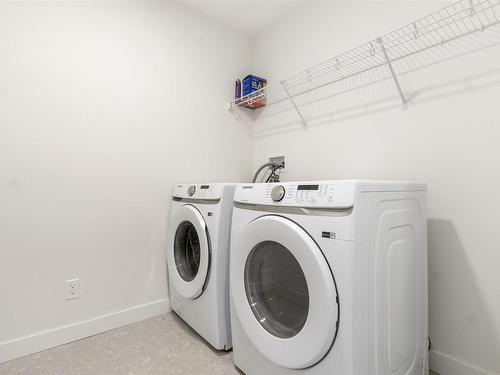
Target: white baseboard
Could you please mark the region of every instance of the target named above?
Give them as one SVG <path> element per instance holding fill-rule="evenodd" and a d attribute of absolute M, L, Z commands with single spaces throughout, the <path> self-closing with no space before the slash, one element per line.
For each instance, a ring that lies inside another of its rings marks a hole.
<path fill-rule="evenodd" d="M 0 363 L 14 359 L 64 344 L 110 330 L 165 313 L 170 311 L 170 304 L 168 299 L 162 299 L 156 301 L 97 317 L 84 321 L 74 323 L 53 329 L 40 332 L 1 343 L 0 344 Z"/>
<path fill-rule="evenodd" d="M 430 369 L 436 372 L 441 375 L 496 375 L 466 363 L 458 359 L 452 357 L 448 355 L 431 350 L 429 356 L 430 365 Z"/>

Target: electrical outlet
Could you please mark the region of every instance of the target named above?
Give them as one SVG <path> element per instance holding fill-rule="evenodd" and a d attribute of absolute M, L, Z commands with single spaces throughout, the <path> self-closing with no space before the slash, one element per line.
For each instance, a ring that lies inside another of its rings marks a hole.
<path fill-rule="evenodd" d="M 79 279 L 69 279 L 71 280 L 66 280 L 65 284 L 66 288 L 65 287 L 66 295 L 66 300 L 70 300 L 74 299 L 79 298 L 80 292 L 80 286 Z"/>
<path fill-rule="evenodd" d="M 285 172 L 286 165 L 285 162 L 285 156 L 278 156 L 274 157 L 269 157 L 269 162 L 272 163 L 283 165 L 283 168 L 280 169 L 280 173 Z"/>

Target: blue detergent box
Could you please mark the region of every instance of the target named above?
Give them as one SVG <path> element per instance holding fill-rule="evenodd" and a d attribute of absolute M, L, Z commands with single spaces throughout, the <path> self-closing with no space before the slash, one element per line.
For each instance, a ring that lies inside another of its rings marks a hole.
<path fill-rule="evenodd" d="M 249 95 L 255 92 L 256 96 L 257 96 L 261 93 L 256 91 L 265 88 L 267 84 L 267 80 L 253 75 L 247 75 L 242 82 L 242 97 Z M 260 97 L 256 99 L 252 99 L 251 97 L 243 101 L 242 105 L 248 108 L 254 109 L 266 105 L 265 97 Z"/>

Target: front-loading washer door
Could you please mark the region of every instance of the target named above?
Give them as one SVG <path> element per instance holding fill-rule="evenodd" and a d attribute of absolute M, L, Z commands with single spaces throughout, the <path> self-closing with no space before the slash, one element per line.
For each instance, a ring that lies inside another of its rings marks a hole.
<path fill-rule="evenodd" d="M 290 220 L 279 216 L 270 215 L 261 217 L 251 222 L 243 229 L 231 251 L 231 267 L 230 271 L 231 295 L 236 313 L 246 333 L 256 348 L 271 361 L 280 366 L 293 369 L 304 369 L 317 363 L 328 353 L 334 342 L 338 328 L 339 308 L 335 281 L 330 268 L 321 250 L 306 231 Z"/>
<path fill-rule="evenodd" d="M 182 296 L 189 299 L 194 299 L 198 297 L 202 294 L 208 273 L 210 262 L 210 253 L 208 233 L 205 221 L 199 211 L 193 205 L 184 205 L 177 211 L 170 224 L 173 229 L 170 233 L 169 246 L 167 257 L 168 267 L 171 281 L 175 290 Z"/>

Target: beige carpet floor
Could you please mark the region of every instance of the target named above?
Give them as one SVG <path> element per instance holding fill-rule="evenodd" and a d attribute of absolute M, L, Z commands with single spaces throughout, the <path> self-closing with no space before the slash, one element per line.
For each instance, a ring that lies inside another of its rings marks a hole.
<path fill-rule="evenodd" d="M 232 353 L 216 352 L 174 313 L 163 315 L 48 350 L 5 363 L 0 364 L 0 375 L 152 375 L 239 375 L 243 374 L 232 365 Z"/>
<path fill-rule="evenodd" d="M 205 374 L 236 375 L 242 374 L 232 365 L 232 353 L 219 352 L 214 350 L 175 314 L 170 313 L 163 316 L 156 317 L 48 350 L 5 363 L 0 365 L 0 375 L 7 375 L 115 375 L 158 375 L 162 374 L 175 375 Z"/>

